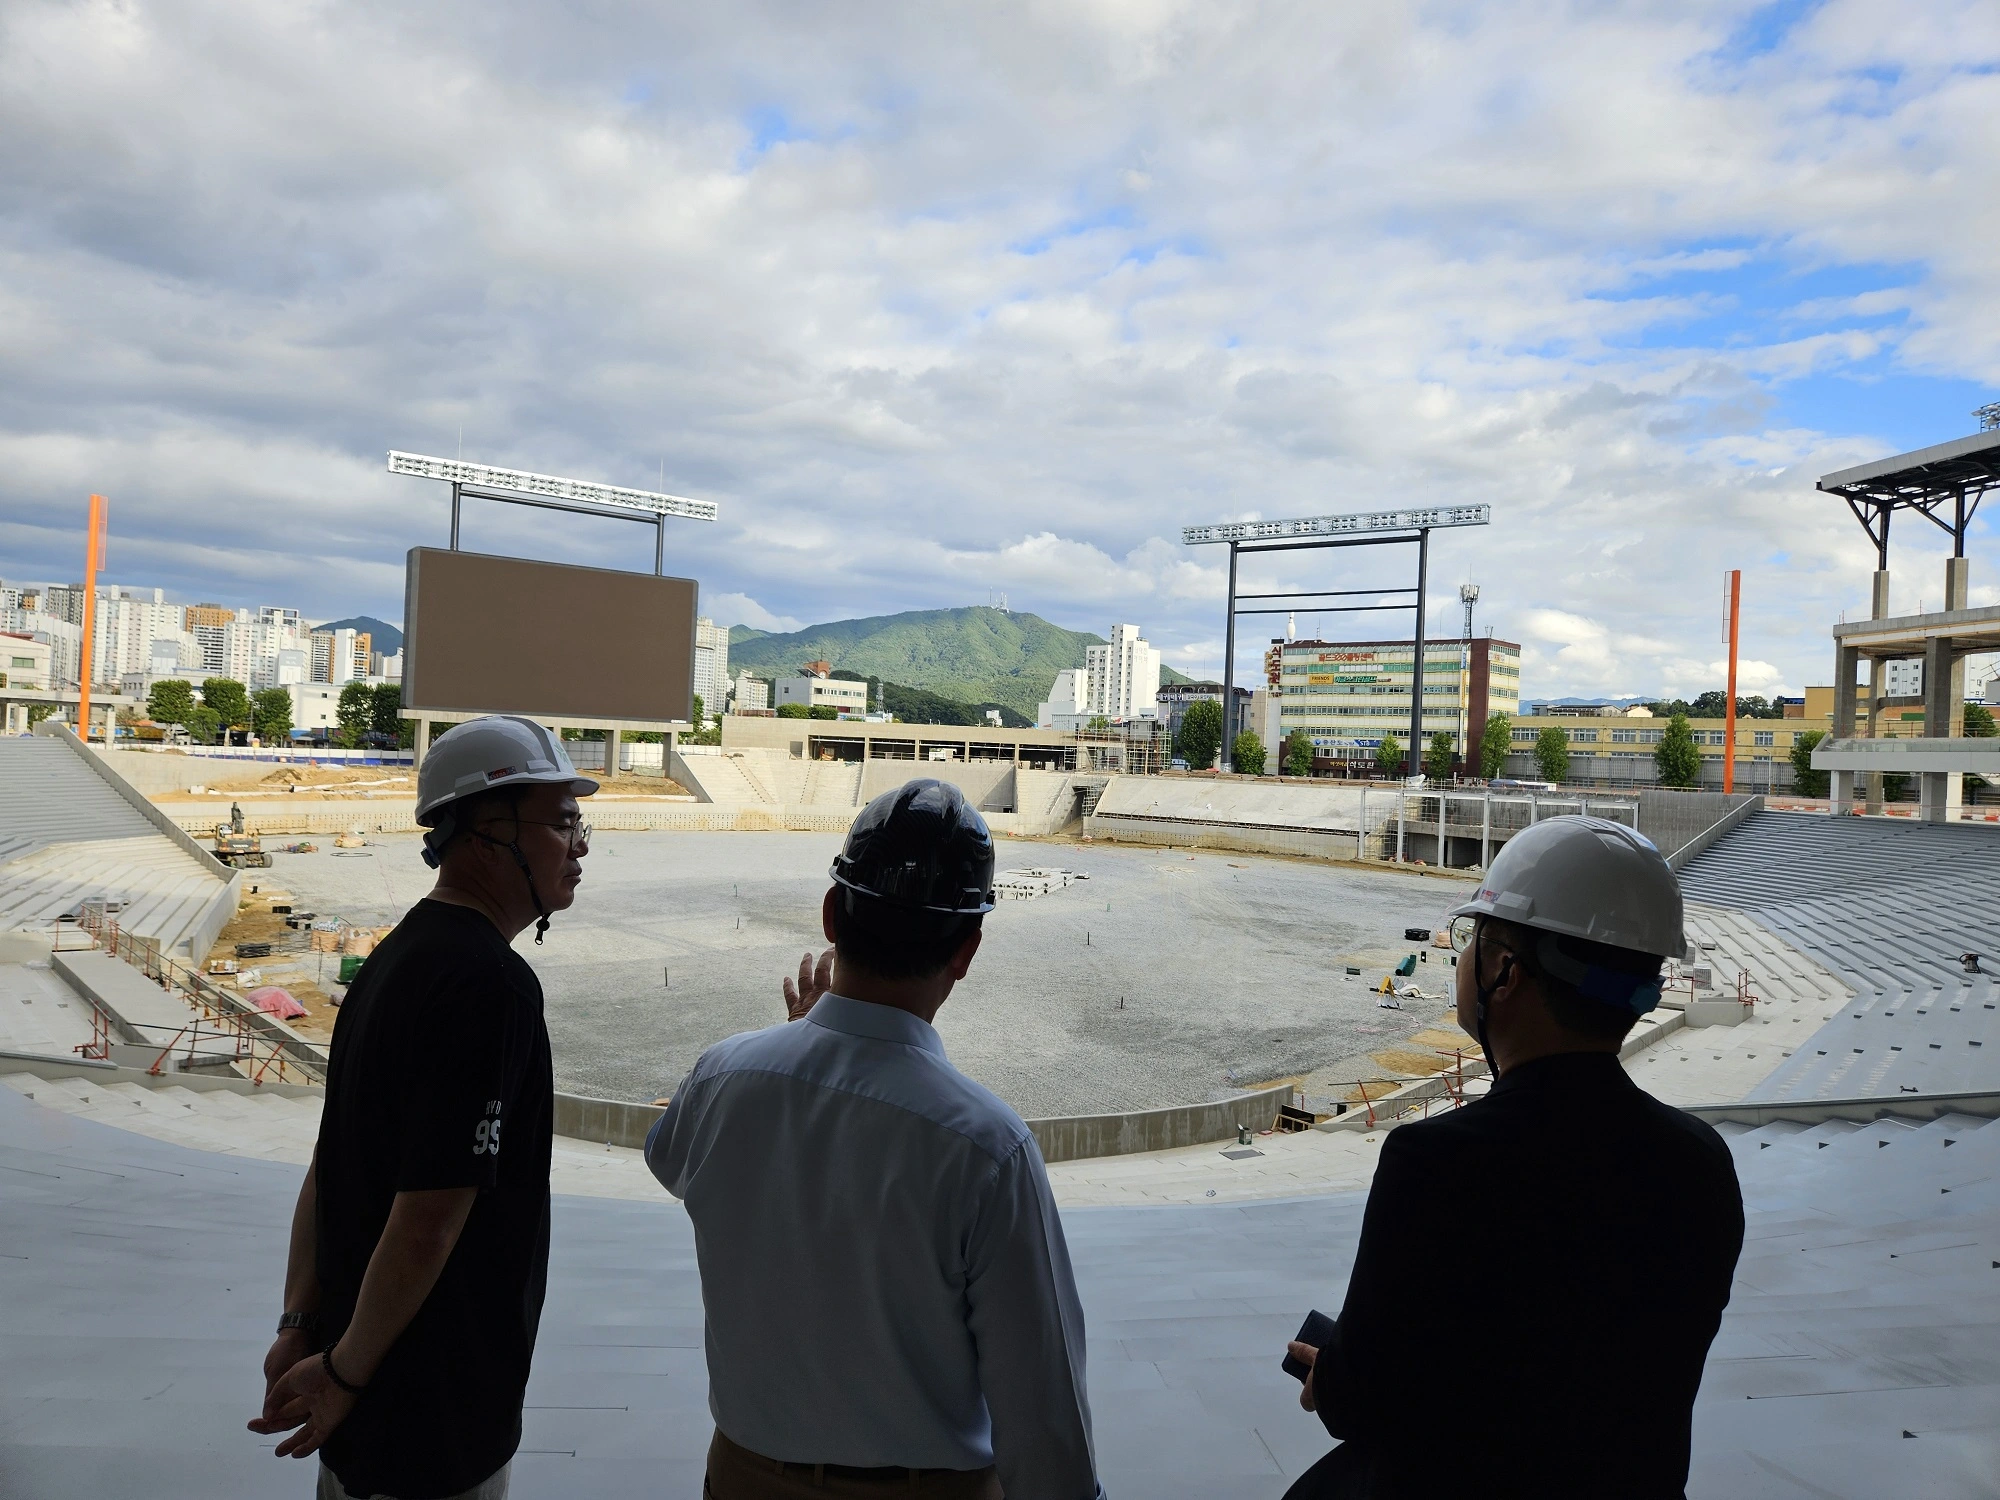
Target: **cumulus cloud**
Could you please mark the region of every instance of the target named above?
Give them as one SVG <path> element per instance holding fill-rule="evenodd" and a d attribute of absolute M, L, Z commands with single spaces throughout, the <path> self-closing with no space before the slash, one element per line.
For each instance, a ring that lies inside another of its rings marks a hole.
<path fill-rule="evenodd" d="M 1864 606 L 1873 552 L 1814 475 L 1969 427 L 1961 408 L 1912 426 L 1822 393 L 1858 381 L 2000 384 L 2000 187 L 1987 127 L 2000 105 L 2000 14 L 1975 0 L 1899 8 L 1832 0 L 1781 24 L 1751 0 L 1672 6 L 1023 4 L 978 8 L 393 6 L 21 1 L 0 15 L 0 473 L 0 576 L 74 576 L 85 492 L 111 493 L 116 575 L 195 597 L 398 615 L 403 551 L 445 537 L 441 488 L 382 472 L 393 446 L 716 498 L 722 521 L 673 527 L 669 570 L 697 575 L 715 609 L 758 626 L 984 601 L 991 590 L 1075 629 L 1135 619 L 1183 670 L 1220 669 L 1222 555 L 1179 545 L 1183 523 L 1476 499 L 1495 507 L 1491 529 L 1436 536 L 1432 632 L 1456 630 L 1452 584 L 1480 581 L 1479 625 L 1523 642 L 1530 695 L 1713 687 L 1718 571 L 1745 568 L 1745 652 L 1790 687 L 1827 678 L 1833 618 Z M 651 562 L 639 527 L 469 506 L 466 545 L 609 566 Z M 1244 588 L 1359 588 L 1411 583 L 1406 559 L 1388 551 L 1256 559 Z M 1898 540 L 1899 597 L 1932 588 L 1943 550 L 1923 535 Z M 1238 676 L 1253 672 L 1264 622 L 1245 622 Z M 1355 635 L 1395 634 L 1402 616 L 1349 616 Z"/>

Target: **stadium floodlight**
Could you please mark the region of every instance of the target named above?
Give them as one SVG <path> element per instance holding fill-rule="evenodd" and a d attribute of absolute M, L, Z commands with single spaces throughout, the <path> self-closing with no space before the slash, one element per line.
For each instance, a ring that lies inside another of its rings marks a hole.
<path fill-rule="evenodd" d="M 1183 544 L 1270 541 L 1361 534 L 1416 531 L 1430 528 L 1489 525 L 1491 508 L 1485 503 L 1267 521 L 1253 521 L 1183 528 Z"/>
<path fill-rule="evenodd" d="M 651 516 L 669 516 L 710 522 L 717 520 L 718 505 L 714 502 L 467 462 L 393 451 L 388 454 L 388 472 L 445 481 L 457 486 L 502 490 L 559 501 L 577 502 L 644 512 Z"/>

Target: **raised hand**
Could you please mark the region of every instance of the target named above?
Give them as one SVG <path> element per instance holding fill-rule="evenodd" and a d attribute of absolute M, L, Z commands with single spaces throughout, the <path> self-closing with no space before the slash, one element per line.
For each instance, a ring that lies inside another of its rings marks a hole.
<path fill-rule="evenodd" d="M 810 951 L 801 957 L 796 983 L 789 976 L 781 982 L 788 1020 L 801 1020 L 831 987 L 834 950 L 830 947 L 821 954 L 816 965 Z"/>

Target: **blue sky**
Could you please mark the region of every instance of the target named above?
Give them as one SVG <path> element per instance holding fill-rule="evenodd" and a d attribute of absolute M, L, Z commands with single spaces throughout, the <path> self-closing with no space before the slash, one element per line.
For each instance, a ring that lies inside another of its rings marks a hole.
<path fill-rule="evenodd" d="M 1131 0 L 961 10 L 534 6 L 118 9 L 30 2 L 0 22 L 0 319 L 0 579 L 73 576 L 88 491 L 112 496 L 112 576 L 193 598 L 398 618 L 405 550 L 443 541 L 442 496 L 383 470 L 390 447 L 470 457 L 716 499 L 723 519 L 674 529 L 671 556 L 719 617 L 767 626 L 1008 598 L 1074 629 L 1136 620 L 1182 671 L 1221 667 L 1220 560 L 1178 544 L 1185 522 L 1371 509 L 1419 498 L 1487 501 L 1495 525 L 1438 546 L 1434 619 L 1466 578 L 1482 584 L 1481 623 L 1523 644 L 1528 694 L 1696 693 L 1718 678 L 1712 599 L 1722 567 L 1747 568 L 1746 690 L 1794 689 L 1828 675 L 1831 622 L 1864 603 L 1871 555 L 1857 525 L 1811 485 L 1820 472 L 1971 431 L 1971 407 L 2000 397 L 1999 11 L 1987 3 L 1385 4 L 1370 7 Z M 638 528 L 487 508 L 467 514 L 468 544 L 618 567 L 650 560 Z M 1394 581 L 1374 559 L 1276 565 L 1272 582 L 1333 589 Z M 1898 599 L 1934 594 L 1942 548 L 1918 532 L 1898 542 Z M 1974 548 L 1974 598 L 2000 603 L 1989 534 Z"/>

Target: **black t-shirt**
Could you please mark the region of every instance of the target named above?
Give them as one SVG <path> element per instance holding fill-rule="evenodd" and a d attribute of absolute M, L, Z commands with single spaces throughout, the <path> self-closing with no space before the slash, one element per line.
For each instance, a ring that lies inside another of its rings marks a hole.
<path fill-rule="evenodd" d="M 480 1193 L 435 1287 L 321 1454 L 350 1494 L 433 1500 L 476 1486 L 510 1459 L 519 1443 L 523 1398 L 546 1285 L 552 1128 L 552 1067 L 541 989 L 532 969 L 476 910 L 424 899 L 370 955 L 348 994 L 335 1027 L 317 1153 L 317 1266 L 321 1292 L 321 1337 L 330 1343 L 346 1328 L 397 1191 L 475 1186 Z"/>
<path fill-rule="evenodd" d="M 1346 1439 L 1299 1492 L 1330 1496 L 1397 1496 L 1468 1489 L 1486 1496 L 1618 1496 L 1625 1500 L 1683 1496 L 1689 1463 L 1691 1407 L 1729 1292 L 1745 1226 L 1732 1156 L 1712 1127 L 1643 1093 L 1609 1053 L 1549 1056 L 1511 1069 L 1481 1102 L 1389 1133 L 1382 1148 L 1336 1338 L 1320 1356 L 1313 1381 L 1319 1413 L 1332 1435 Z"/>

